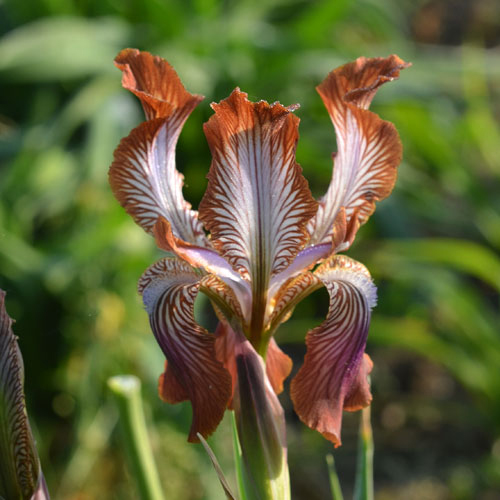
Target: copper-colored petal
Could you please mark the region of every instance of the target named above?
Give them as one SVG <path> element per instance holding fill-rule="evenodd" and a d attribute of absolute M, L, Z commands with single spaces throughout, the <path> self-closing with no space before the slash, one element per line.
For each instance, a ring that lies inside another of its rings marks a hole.
<path fill-rule="evenodd" d="M 381 120 L 378 116 L 367 109 L 380 85 L 398 78 L 400 70 L 410 66 L 395 55 L 387 58 L 378 58 L 372 59 L 360 58 L 354 62 L 343 66 L 330 73 L 317 89 L 329 113 L 336 131 L 338 151 L 334 157 L 334 168 L 332 180 L 325 196 L 321 199 L 317 215 L 309 226 L 311 234 L 311 245 L 328 241 L 331 237 L 333 224 L 341 208 L 345 208 L 347 225 L 354 216 L 363 225 L 375 209 L 375 202 L 383 199 L 389 195 L 394 185 L 402 155 L 402 148 L 397 131 L 391 123 Z"/>
<path fill-rule="evenodd" d="M 147 232 L 151 232 L 159 216 L 163 216 L 170 221 L 174 234 L 185 241 L 201 246 L 210 246 L 195 211 L 191 210 L 191 205 L 184 200 L 182 192 L 183 176 L 177 171 L 175 163 L 175 150 L 178 138 L 185 121 L 201 98 L 186 91 L 172 67 L 166 61 L 146 53 L 127 48 L 118 55 L 115 62 L 123 72 L 123 85 L 140 97 L 149 120 L 136 128 L 123 140 L 115 151 L 109 174 L 109 179 L 113 192 L 120 203 L 127 211 Z"/>
<path fill-rule="evenodd" d="M 329 311 L 326 320 L 319 326 L 308 333 L 306 339 L 307 351 L 303 365 L 291 383 L 291 394 L 295 409 L 302 421 L 311 428 L 319 431 L 337 447 L 341 444 L 340 436 L 342 413 L 345 406 L 351 410 L 357 405 L 368 403 L 370 399 L 358 397 L 363 375 L 366 377 L 367 366 L 362 363 L 370 319 L 370 311 L 375 303 L 375 288 L 365 267 L 353 260 L 343 256 L 335 256 L 324 263 L 315 273 L 328 290 L 330 297 Z M 361 368 L 365 373 L 359 373 Z"/>
<path fill-rule="evenodd" d="M 229 409 L 233 409 L 232 406 L 234 394 L 237 384 L 237 373 L 235 353 L 236 341 L 236 334 L 226 322 L 220 321 L 216 330 L 216 340 L 215 347 L 217 359 L 223 364 L 226 370 L 230 373 L 232 381 L 232 387 L 231 398 L 228 404 Z"/>
<path fill-rule="evenodd" d="M 244 276 L 249 276 L 255 288 L 265 289 L 270 276 L 279 272 L 287 266 L 307 240 L 306 223 L 316 213 L 316 203 L 310 193 L 307 183 L 295 158 L 299 119 L 279 103 L 269 104 L 263 101 L 256 103 L 249 102 L 246 94 L 236 89 L 228 99 L 212 105 L 215 113 L 205 125 L 205 132 L 212 154 L 213 160 L 208 177 L 209 181 L 207 191 L 200 205 L 200 218 L 211 233 L 213 244 L 228 261 Z"/>
<path fill-rule="evenodd" d="M 295 277 L 291 278 L 283 284 L 273 297 L 269 309 L 269 317 L 267 323 L 271 332 L 274 332 L 280 324 L 288 320 L 296 305 L 313 292 L 321 287 L 322 283 L 315 274 L 309 272 L 305 272 Z"/>
<path fill-rule="evenodd" d="M 251 290 L 248 282 L 242 279 L 241 275 L 232 269 L 229 263 L 214 250 L 190 244 L 178 238 L 173 234 L 170 223 L 164 217 L 160 217 L 154 227 L 153 232 L 158 247 L 168 252 L 172 252 L 195 268 L 200 268 L 210 273 L 202 283 L 202 290 L 206 291 L 213 298 L 220 298 L 226 303 L 218 304 L 226 314 L 225 305 L 229 307 L 230 316 L 236 316 L 242 320 L 247 316 L 251 306 Z M 213 297 L 214 292 L 218 297 Z"/>
<path fill-rule="evenodd" d="M 272 387 L 276 394 L 280 394 L 283 390 L 284 381 L 290 374 L 292 369 L 293 363 L 290 357 L 283 352 L 278 346 L 272 337 L 267 348 L 266 361 L 266 372 Z"/>
<path fill-rule="evenodd" d="M 355 381 L 354 381 L 350 392 L 346 397 L 344 401 L 344 410 L 349 411 L 357 411 L 368 406 L 372 400 L 372 396 L 370 388 L 370 384 L 368 379 L 373 367 L 373 363 L 368 354 L 364 353 L 363 359 L 359 368 Z"/>
<path fill-rule="evenodd" d="M 189 395 L 185 389 L 178 380 L 174 372 L 170 366 L 167 360 L 165 360 L 164 368 L 164 372 L 160 375 L 158 383 L 158 389 L 159 395 L 162 400 L 171 404 L 175 404 L 189 399 Z"/>
<path fill-rule="evenodd" d="M 170 401 L 177 401 L 186 396 L 191 402 L 193 410 L 193 419 L 188 441 L 196 442 L 198 432 L 205 437 L 213 432 L 222 418 L 231 394 L 231 376 L 216 358 L 215 347 L 215 336 L 210 334 L 195 322 L 193 312 L 194 302 L 199 290 L 199 277 L 189 265 L 178 259 L 167 258 L 159 261 L 148 269 L 143 275 L 139 283 L 139 290 L 142 294 L 153 332 L 168 362 L 165 373 L 160 381 L 160 389 L 162 397 Z M 173 386 L 166 389 L 165 384 L 173 381 Z"/>
<path fill-rule="evenodd" d="M 172 66 L 164 59 L 136 49 L 123 49 L 115 59 L 115 64 L 122 72 L 122 86 L 135 94 L 141 100 L 147 119 L 151 119 L 176 115 L 176 120 L 184 122 L 191 112 L 203 98 L 203 96 L 190 94 L 185 88 Z"/>

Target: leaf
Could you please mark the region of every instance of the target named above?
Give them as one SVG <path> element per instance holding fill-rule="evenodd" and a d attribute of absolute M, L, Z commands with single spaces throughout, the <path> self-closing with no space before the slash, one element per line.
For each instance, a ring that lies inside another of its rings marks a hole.
<path fill-rule="evenodd" d="M 84 77 L 90 74 L 113 71 L 110 63 L 120 48 L 125 45 L 128 38 L 128 27 L 122 22 L 112 19 L 91 20 L 68 17 L 59 17 L 51 19 L 43 19 L 27 24 L 8 33 L 0 42 L 0 73 L 3 79 L 8 78 L 14 81 L 28 81 L 33 82 L 65 80 Z"/>
<path fill-rule="evenodd" d="M 231 491 L 231 490 L 227 481 L 214 453 L 213 452 L 207 442 L 200 433 L 196 433 L 200 441 L 208 455 L 217 474 L 222 487 L 228 500 L 236 500 L 236 498 Z"/>

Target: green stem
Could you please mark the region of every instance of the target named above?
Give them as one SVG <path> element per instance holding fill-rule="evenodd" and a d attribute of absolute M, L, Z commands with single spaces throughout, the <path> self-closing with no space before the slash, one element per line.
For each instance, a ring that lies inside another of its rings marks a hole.
<path fill-rule="evenodd" d="M 360 431 L 358 453 L 358 462 L 355 483 L 354 500 L 373 500 L 374 496 L 373 475 L 373 461 L 374 449 L 371 424 L 370 421 L 370 406 L 362 410 L 360 426 Z"/>
<path fill-rule="evenodd" d="M 235 461 L 236 476 L 240 500 L 248 500 L 245 490 L 244 484 L 243 471 L 243 460 L 241 447 L 239 442 L 237 426 L 235 412 L 231 411 L 232 432 L 233 440 L 233 446 Z"/>
<path fill-rule="evenodd" d="M 328 454 L 326 457 L 327 467 L 328 467 L 329 479 L 331 490 L 332 496 L 332 500 L 343 500 L 343 496 L 338 476 L 336 470 L 334 458 L 332 454 Z"/>
<path fill-rule="evenodd" d="M 158 474 L 150 444 L 147 432 L 141 397 L 141 384 L 137 376 L 123 375 L 108 379 L 108 387 L 113 395 L 119 411 L 122 433 L 125 443 L 132 472 L 136 480 L 141 500 L 163 500 L 163 495 Z"/>

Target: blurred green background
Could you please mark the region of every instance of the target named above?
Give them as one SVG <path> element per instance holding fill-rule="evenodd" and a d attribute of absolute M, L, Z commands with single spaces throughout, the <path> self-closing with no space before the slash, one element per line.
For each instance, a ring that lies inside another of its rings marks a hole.
<path fill-rule="evenodd" d="M 136 488 L 124 462 L 116 414 L 105 387 L 108 376 L 129 372 L 141 377 L 151 434 L 167 499 L 211 500 L 223 497 L 202 447 L 185 442 L 190 422 L 190 405 L 165 406 L 156 397 L 156 384 L 163 362 L 135 287 L 141 272 L 160 255 L 153 242 L 116 203 L 107 184 L 107 171 L 117 142 L 144 118 L 135 97 L 120 88 L 120 74 L 111 61 L 122 47 L 138 47 L 170 60 L 190 91 L 208 96 L 188 120 L 180 139 L 177 158 L 186 179 L 185 196 L 196 207 L 204 191 L 210 156 L 201 125 L 212 114 L 208 103 L 225 98 L 236 85 L 252 98 L 300 104 L 301 136 L 297 154 L 315 196 L 325 192 L 331 173 L 331 153 L 335 148 L 333 128 L 314 88 L 332 68 L 360 56 L 385 56 L 393 52 L 414 64 L 397 81 L 380 89 L 372 109 L 397 125 L 404 145 L 404 158 L 395 190 L 361 231 L 349 254 L 367 264 L 379 288 L 379 304 L 375 311 L 367 350 L 376 363 L 373 371 L 376 499 L 500 499 L 500 153 L 500 3 L 496 0 L 333 0 L 329 1 L 103 0 L 0 0 L 0 287 L 8 291 L 7 304 L 25 360 L 27 401 L 49 487 L 55 499 L 137 499 Z M 298 422 L 286 393 L 281 399 L 287 411 L 291 478 L 294 500 L 328 499 L 328 481 L 324 457 L 332 445 Z M 319 291 L 303 303 L 278 334 L 278 342 L 300 366 L 305 332 L 325 318 L 327 294 Z M 353 486 L 358 413 L 344 417 L 343 446 L 334 453 L 347 498 Z M 210 441 L 232 481 L 230 423 L 226 420 Z M 206 315 L 206 304 L 199 303 L 199 315 Z"/>

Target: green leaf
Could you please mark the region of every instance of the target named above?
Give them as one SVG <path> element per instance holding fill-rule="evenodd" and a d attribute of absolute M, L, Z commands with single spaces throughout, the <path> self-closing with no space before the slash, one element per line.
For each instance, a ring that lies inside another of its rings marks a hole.
<path fill-rule="evenodd" d="M 328 470 L 330 486 L 332 494 L 332 500 L 343 500 L 343 496 L 339 480 L 335 466 L 334 458 L 332 454 L 327 454 L 326 459 Z"/>
<path fill-rule="evenodd" d="M 112 61 L 119 50 L 125 45 L 128 38 L 128 27 L 123 23 L 115 19 L 99 19 L 95 20 L 67 17 L 58 17 L 39 20 L 20 27 L 4 36 L 0 43 L 0 73 L 3 79 L 7 78 L 12 81 L 28 81 L 32 82 L 65 80 L 84 77 L 96 73 L 113 71 Z"/>
<path fill-rule="evenodd" d="M 213 452 L 207 442 L 200 433 L 196 433 L 200 441 L 208 455 L 216 472 L 227 499 L 230 500 L 236 500 L 236 499 L 232 492 L 221 468 L 214 453 Z"/>
<path fill-rule="evenodd" d="M 468 273 L 484 281 L 500 292 L 500 258 L 493 252 L 486 247 L 470 241 L 447 238 L 430 238 L 428 239 L 413 239 L 401 241 L 386 241 L 376 252 L 374 260 L 378 268 L 389 267 L 394 267 L 398 265 L 405 265 L 409 258 L 415 262 L 434 263 L 443 264 L 462 272 Z"/>

